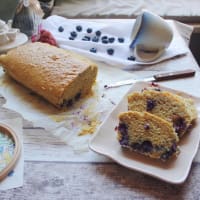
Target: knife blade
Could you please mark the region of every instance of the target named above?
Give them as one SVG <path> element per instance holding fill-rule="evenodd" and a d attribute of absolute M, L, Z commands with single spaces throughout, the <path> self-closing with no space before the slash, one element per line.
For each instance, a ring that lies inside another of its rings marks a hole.
<path fill-rule="evenodd" d="M 187 70 L 182 70 L 178 71 L 168 72 L 156 74 L 152 76 L 146 77 L 135 79 L 131 79 L 119 81 L 115 83 L 112 84 L 104 85 L 105 90 L 106 89 L 113 88 L 122 86 L 127 85 L 133 84 L 139 81 L 152 82 L 156 82 L 170 80 L 182 78 L 190 77 L 195 75 L 195 70 L 189 69 L 185 69 Z"/>

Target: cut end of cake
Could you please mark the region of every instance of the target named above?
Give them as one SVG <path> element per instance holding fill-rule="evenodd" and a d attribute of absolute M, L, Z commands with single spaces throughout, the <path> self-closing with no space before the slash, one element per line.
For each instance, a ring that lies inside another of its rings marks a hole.
<path fill-rule="evenodd" d="M 170 123 L 158 117 L 147 112 L 127 111 L 129 112 L 124 112 L 119 115 L 119 124 L 117 129 L 118 133 L 118 139 L 121 146 L 150 157 L 152 158 L 159 159 L 165 161 L 174 156 L 178 155 L 179 149 L 177 144 L 179 140 L 173 128 Z"/>

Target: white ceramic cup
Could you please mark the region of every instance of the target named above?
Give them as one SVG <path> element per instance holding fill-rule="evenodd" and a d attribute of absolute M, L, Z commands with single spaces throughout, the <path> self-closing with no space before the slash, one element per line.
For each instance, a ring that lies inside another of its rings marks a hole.
<path fill-rule="evenodd" d="M 15 40 L 18 32 L 19 32 L 19 29 L 14 28 L 10 29 L 7 33 L 7 36 L 11 42 Z"/>
<path fill-rule="evenodd" d="M 162 18 L 161 17 L 150 12 L 145 10 L 137 17 L 132 31 L 132 41 L 129 48 L 133 49 L 133 53 L 137 61 L 148 62 L 154 61 L 155 60 L 161 56 L 170 44 L 172 40 L 173 36 L 173 32 L 171 28 L 167 22 Z"/>

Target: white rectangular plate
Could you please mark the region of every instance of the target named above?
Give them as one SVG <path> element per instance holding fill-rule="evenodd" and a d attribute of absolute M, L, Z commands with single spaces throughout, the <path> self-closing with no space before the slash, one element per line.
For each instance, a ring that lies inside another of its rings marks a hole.
<path fill-rule="evenodd" d="M 152 159 L 142 155 L 126 150 L 122 149 L 117 139 L 117 133 L 115 128 L 118 124 L 118 115 L 120 112 L 127 111 L 127 96 L 130 92 L 137 91 L 141 91 L 142 89 L 151 85 L 150 83 L 143 82 L 139 82 L 134 84 L 117 106 L 114 109 L 90 141 L 89 146 L 92 150 L 96 152 L 107 156 L 123 166 L 152 176 L 160 179 L 170 183 L 177 184 L 183 183 L 186 179 L 189 173 L 191 166 L 193 160 L 197 152 L 199 144 L 200 136 L 200 121 L 199 116 L 196 124 L 190 133 L 186 134 L 179 142 L 180 150 L 181 151 L 177 158 L 172 159 L 166 162 L 161 161 Z M 185 97 L 189 97 L 193 99 L 195 103 L 196 107 L 198 111 L 198 117 L 200 112 L 200 98 L 198 98 L 182 92 L 168 88 L 159 85 L 160 89 L 169 91 L 180 95 Z"/>

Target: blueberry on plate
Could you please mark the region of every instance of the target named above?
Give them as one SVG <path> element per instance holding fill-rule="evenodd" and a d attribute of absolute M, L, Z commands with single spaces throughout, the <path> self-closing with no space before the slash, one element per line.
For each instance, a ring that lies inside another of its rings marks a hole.
<path fill-rule="evenodd" d="M 124 41 L 124 38 L 120 38 L 122 37 L 118 38 L 118 42 L 121 43 L 125 42 Z"/>
<path fill-rule="evenodd" d="M 92 28 L 87 28 L 86 32 L 87 30 L 87 33 L 92 33 Z"/>
<path fill-rule="evenodd" d="M 107 48 L 107 52 L 109 55 L 113 55 L 114 53 L 114 49 L 110 48 L 108 50 Z"/>
<path fill-rule="evenodd" d="M 58 30 L 59 32 L 63 32 L 64 30 L 65 29 L 61 26 L 59 26 Z"/>
<path fill-rule="evenodd" d="M 90 49 L 90 52 L 95 53 L 97 52 L 97 49 L 93 47 L 93 48 Z"/>
<path fill-rule="evenodd" d="M 79 32 L 83 31 L 82 30 L 82 26 L 81 25 L 77 25 L 79 26 L 76 26 L 76 30 Z"/>

